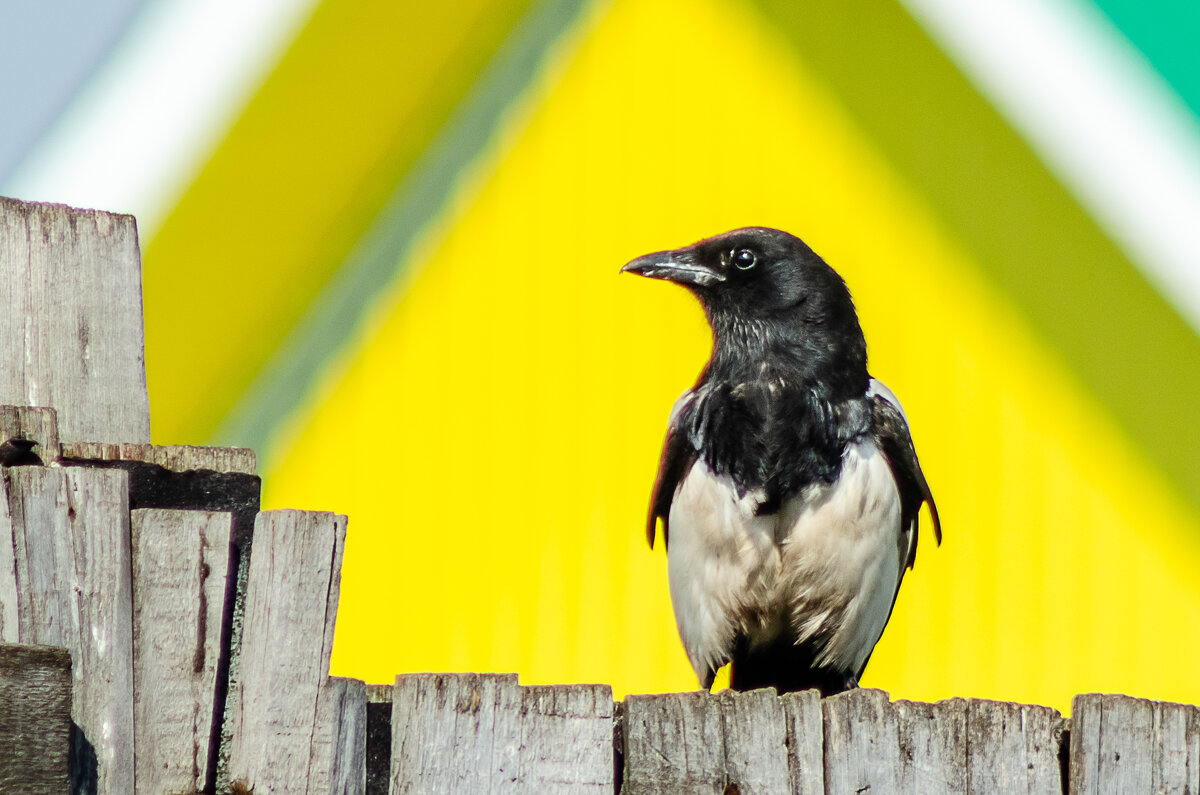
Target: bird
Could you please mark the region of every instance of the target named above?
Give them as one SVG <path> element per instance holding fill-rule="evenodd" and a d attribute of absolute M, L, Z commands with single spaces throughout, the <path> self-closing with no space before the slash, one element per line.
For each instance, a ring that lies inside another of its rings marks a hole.
<path fill-rule="evenodd" d="M 10 467 L 42 464 L 41 458 L 33 451 L 38 445 L 38 441 L 14 437 L 0 443 L 0 465 Z"/>
<path fill-rule="evenodd" d="M 625 264 L 620 271 L 681 284 L 698 299 L 714 335 L 711 354 L 695 384 L 681 395 L 672 408 L 652 492 L 645 534 L 652 550 L 659 520 L 667 553 L 669 590 L 680 638 L 702 688 L 711 690 L 717 671 L 728 663 L 732 690 L 774 687 L 779 693 L 816 688 L 825 696 L 855 688 L 890 617 L 902 578 L 915 561 L 920 508 L 926 503 L 939 547 L 942 537 L 936 504 L 918 460 L 905 413 L 894 393 L 868 372 L 866 343 L 849 289 L 840 275 L 799 238 L 778 229 L 746 226 L 686 246 L 644 255 Z"/>

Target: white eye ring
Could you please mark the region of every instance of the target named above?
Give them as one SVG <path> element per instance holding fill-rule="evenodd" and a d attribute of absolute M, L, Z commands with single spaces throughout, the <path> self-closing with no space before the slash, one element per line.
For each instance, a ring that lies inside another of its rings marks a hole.
<path fill-rule="evenodd" d="M 737 269 L 745 271 L 754 267 L 757 262 L 757 258 L 753 251 L 743 248 L 733 250 L 730 256 L 730 260 Z"/>

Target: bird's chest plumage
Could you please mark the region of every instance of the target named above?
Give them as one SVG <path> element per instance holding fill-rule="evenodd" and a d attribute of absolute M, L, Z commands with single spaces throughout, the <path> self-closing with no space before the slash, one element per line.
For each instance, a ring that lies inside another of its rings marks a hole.
<path fill-rule="evenodd" d="M 741 493 L 759 490 L 758 511 L 774 513 L 784 500 L 812 484 L 831 484 L 842 468 L 842 456 L 848 444 L 868 431 L 866 413 L 858 401 L 847 401 L 834 405 L 810 388 L 800 388 L 767 372 L 753 378 L 709 381 L 681 399 L 677 422 L 707 467 L 716 475 L 728 475 Z"/>
<path fill-rule="evenodd" d="M 815 481 L 782 499 L 774 511 L 761 511 L 766 495 L 762 488 L 740 489 L 731 474 L 718 472 L 702 457 L 694 463 L 680 482 L 670 508 L 669 580 L 678 626 L 693 665 L 701 677 L 727 661 L 736 643 L 767 644 L 787 632 L 795 642 L 815 644 L 823 665 L 856 673 L 861 667 L 885 625 L 901 571 L 900 498 L 889 465 L 869 438 L 847 444 L 831 482 Z"/>

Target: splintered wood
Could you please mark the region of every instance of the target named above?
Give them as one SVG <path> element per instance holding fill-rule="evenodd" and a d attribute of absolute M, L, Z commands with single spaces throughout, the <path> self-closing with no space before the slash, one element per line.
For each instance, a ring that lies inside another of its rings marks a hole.
<path fill-rule="evenodd" d="M 488 792 L 493 793 L 614 793 L 613 705 L 610 687 L 601 685 L 572 685 L 549 687 L 520 687 L 515 675 L 430 675 L 398 676 L 393 690 L 391 772 L 390 793 Z"/>
<path fill-rule="evenodd" d="M 343 766 L 332 758 L 344 750 L 341 725 L 330 727 L 325 721 L 358 721 L 350 751 L 361 759 L 365 753 L 353 745 L 365 740 L 365 716 L 343 715 L 334 705 L 352 705 L 365 711 L 365 693 L 348 700 L 326 693 L 337 603 L 347 518 L 328 513 L 272 511 L 259 514 L 255 525 L 242 634 L 232 673 L 226 727 L 229 743 L 226 782 L 245 781 L 257 795 L 328 792 L 329 772 Z"/>
<path fill-rule="evenodd" d="M 1200 793 L 1200 709 L 1194 706 L 1152 701 L 1119 695 L 1087 694 L 1076 696 L 1073 702 L 1073 726 L 1070 742 L 1070 791 L 1079 795 L 1095 795 L 1099 793 Z"/>
<path fill-rule="evenodd" d="M 745 693 L 723 692 L 714 697 L 704 692 L 629 697 L 625 703 L 624 728 L 624 793 L 689 793 L 815 793 L 824 791 L 820 769 L 821 753 L 820 703 L 815 691 L 778 697 L 772 689 Z"/>
<path fill-rule="evenodd" d="M 221 473 L 256 474 L 256 456 L 253 450 L 245 448 L 228 448 L 178 445 L 164 446 L 144 444 L 120 444 L 89 442 L 69 442 L 62 445 L 61 456 L 81 462 L 103 461 L 108 462 L 124 461 L 152 464 L 173 472 L 207 470 Z"/>
<path fill-rule="evenodd" d="M 149 410 L 144 363 L 140 256 L 133 216 L 45 204 L 29 203 L 0 197 L 0 404 L 51 407 L 59 412 L 59 432 L 64 440 L 149 443 L 150 439 Z"/>
<path fill-rule="evenodd" d="M 133 511 L 134 637 L 136 753 L 136 773 L 138 788 L 157 793 L 203 790 L 210 779 L 210 752 L 214 739 L 214 701 L 222 635 L 233 588 L 228 576 L 231 563 L 231 514 L 150 509 Z"/>
<path fill-rule="evenodd" d="M 73 780 L 82 792 L 96 791 L 102 795 L 134 791 L 134 705 L 130 535 L 127 474 L 116 470 L 64 469 L 30 466 L 6 470 L 14 553 L 19 643 L 61 646 L 69 651 L 73 662 L 72 717 L 79 727 L 73 752 Z"/>
<path fill-rule="evenodd" d="M 892 703 L 882 691 L 861 689 L 831 697 L 823 702 L 825 737 L 825 785 L 828 792 L 871 792 L 1058 793 L 1062 791 L 1060 755 L 1064 722 L 1057 711 L 1046 707 L 979 700 L 954 699 L 933 704 L 900 701 Z"/>

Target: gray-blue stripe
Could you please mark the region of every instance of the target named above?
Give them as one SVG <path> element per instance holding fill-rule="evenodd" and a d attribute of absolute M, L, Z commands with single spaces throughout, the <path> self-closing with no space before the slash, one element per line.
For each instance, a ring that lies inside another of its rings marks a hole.
<path fill-rule="evenodd" d="M 400 276 L 417 236 L 442 213 L 461 175 L 483 152 L 498 130 L 506 110 L 516 102 L 538 73 L 551 46 L 570 29 L 587 5 L 586 0 L 546 0 L 533 6 L 511 32 L 481 76 L 418 162 L 400 183 L 362 239 L 209 440 L 212 444 L 246 446 L 267 454 L 267 444 L 280 423 L 304 403 L 327 364 L 348 344 L 373 300 Z"/>

